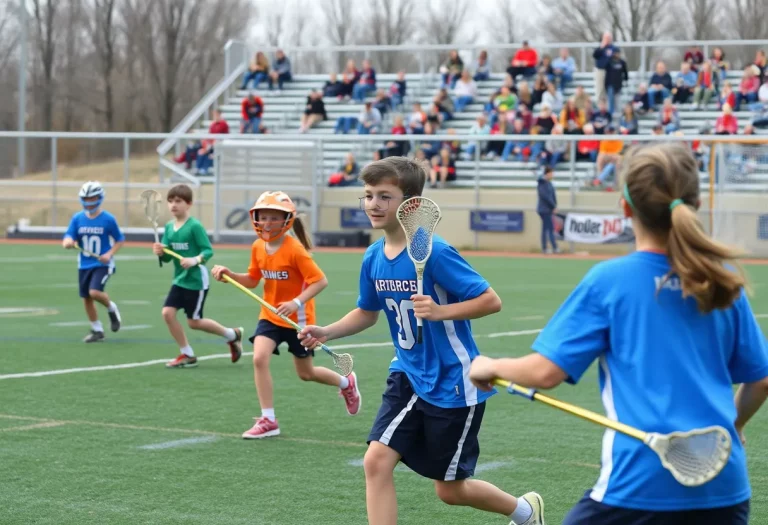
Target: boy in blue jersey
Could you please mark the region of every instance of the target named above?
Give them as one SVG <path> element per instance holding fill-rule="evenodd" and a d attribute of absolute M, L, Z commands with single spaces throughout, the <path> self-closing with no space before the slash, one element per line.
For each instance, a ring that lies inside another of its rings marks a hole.
<path fill-rule="evenodd" d="M 109 277 L 115 273 L 114 256 L 124 244 L 124 236 L 114 216 L 101 208 L 105 193 L 99 182 L 89 181 L 81 187 L 79 198 L 84 209 L 73 216 L 63 239 L 63 247 L 68 250 L 79 246 L 81 250 L 78 257 L 79 277 L 79 293 L 84 302 L 85 310 L 91 325 L 91 331 L 83 340 L 87 343 L 104 341 L 104 330 L 98 316 L 94 302 L 98 302 L 107 308 L 112 331 L 116 333 L 120 329 L 121 317 L 117 306 L 104 290 Z"/>
<path fill-rule="evenodd" d="M 447 504 L 467 506 L 504 515 L 516 525 L 543 525 L 543 502 L 538 494 L 530 492 L 519 499 L 484 481 L 471 479 L 479 456 L 478 434 L 489 393 L 479 391 L 468 379 L 470 361 L 479 355 L 468 320 L 499 312 L 501 300 L 487 282 L 442 238 L 434 236 L 432 252 L 424 273 L 424 295 L 417 295 L 416 269 L 407 254 L 405 235 L 396 217 L 398 206 L 408 197 L 421 195 L 426 179 L 425 166 L 403 157 L 389 157 L 367 165 L 361 173 L 365 194 L 361 202 L 374 228 L 383 230 L 384 237 L 369 247 L 363 259 L 357 308 L 335 323 L 324 327 L 308 326 L 301 331 L 302 344 L 312 349 L 318 343 L 359 333 L 375 324 L 381 310 L 385 311 L 395 349 L 383 401 L 368 439 L 369 447 L 364 458 L 368 519 L 370 525 L 388 525 L 397 523 L 397 505 L 393 471 L 400 460 L 417 473 L 434 480 L 437 496 Z M 423 343 L 416 344 L 416 317 L 424 319 Z"/>
<path fill-rule="evenodd" d="M 768 391 L 768 345 L 753 314 L 744 291 L 745 281 L 734 260 L 738 254 L 708 237 L 695 214 L 700 205 L 698 167 L 689 149 L 680 144 L 657 144 L 630 151 L 623 162 L 625 186 L 622 204 L 626 218 L 631 216 L 636 237 L 636 253 L 596 265 L 569 296 L 533 344 L 534 353 L 522 358 L 493 360 L 482 357 L 473 362 L 470 375 L 476 386 L 487 390 L 495 377 L 533 388 L 551 388 L 566 380 L 576 384 L 594 360 L 598 360 L 601 395 L 607 417 L 647 432 L 667 433 L 719 425 L 729 430 L 734 444 L 729 462 L 715 479 L 699 487 L 686 487 L 677 482 L 652 451 L 641 442 L 607 429 L 603 439 L 602 469 L 596 484 L 570 512 L 563 525 L 599 525 L 748 524 L 751 492 L 743 443 L 743 427 L 764 402 Z M 734 400 L 732 384 L 741 384 Z"/>

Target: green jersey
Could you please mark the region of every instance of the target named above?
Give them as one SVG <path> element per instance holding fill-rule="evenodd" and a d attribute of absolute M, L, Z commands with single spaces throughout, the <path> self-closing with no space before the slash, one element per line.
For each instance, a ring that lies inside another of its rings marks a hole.
<path fill-rule="evenodd" d="M 185 258 L 202 256 L 204 263 L 184 270 L 179 260 L 167 254 L 162 255 L 163 262 L 174 262 L 174 275 L 173 284 L 182 288 L 193 290 L 208 290 L 210 281 L 208 270 L 204 265 L 213 255 L 213 251 L 205 229 L 197 219 L 190 217 L 177 230 L 173 220 L 166 224 L 161 243 Z"/>

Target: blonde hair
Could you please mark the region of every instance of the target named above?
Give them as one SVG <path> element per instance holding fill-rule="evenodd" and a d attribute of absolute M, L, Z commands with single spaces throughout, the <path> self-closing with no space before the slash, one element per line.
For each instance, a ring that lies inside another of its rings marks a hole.
<path fill-rule="evenodd" d="M 666 239 L 668 257 L 671 268 L 668 278 L 675 273 L 680 279 L 684 297 L 694 297 L 701 312 L 705 313 L 730 307 L 746 286 L 746 279 L 736 260 L 742 254 L 713 239 L 704 231 L 696 212 L 699 205 L 699 183 L 697 162 L 688 147 L 679 143 L 659 143 L 631 148 L 626 155 L 622 164 L 623 178 L 626 182 L 625 198 L 633 211 L 633 219 L 639 221 L 646 230 L 660 239 Z"/>

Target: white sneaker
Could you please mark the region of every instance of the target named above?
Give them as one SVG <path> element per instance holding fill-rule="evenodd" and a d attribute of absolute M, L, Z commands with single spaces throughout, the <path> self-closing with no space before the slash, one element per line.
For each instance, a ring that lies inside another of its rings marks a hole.
<path fill-rule="evenodd" d="M 522 496 L 522 497 L 531 507 L 533 511 L 530 517 L 524 522 L 518 524 L 513 521 L 511 521 L 509 525 L 546 525 L 544 518 L 544 505 L 543 500 L 539 494 L 534 492 L 529 492 Z"/>

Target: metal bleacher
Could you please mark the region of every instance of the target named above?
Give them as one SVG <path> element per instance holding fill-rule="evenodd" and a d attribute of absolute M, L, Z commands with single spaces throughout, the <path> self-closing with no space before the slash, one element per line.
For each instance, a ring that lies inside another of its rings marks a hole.
<path fill-rule="evenodd" d="M 262 123 L 274 134 L 296 134 L 309 90 L 321 89 L 327 79 L 327 75 L 296 75 L 292 82 L 286 83 L 282 92 L 269 92 L 264 83 L 256 92 L 264 100 L 265 108 Z M 481 187 L 532 188 L 537 184 L 532 172 L 535 166 L 532 162 L 503 161 L 497 160 L 480 160 L 479 173 Z M 338 168 L 348 151 L 355 153 L 358 163 L 363 164 L 371 160 L 374 148 L 381 147 L 375 142 L 327 141 L 322 143 L 322 180 Z M 490 96 L 503 83 L 504 73 L 495 73 L 490 80 L 478 82 L 478 95 L 475 101 L 443 125 L 443 130 L 454 129 L 458 135 L 466 133 Z M 408 97 L 402 113 L 410 113 L 410 105 L 417 100 L 427 107 L 440 85 L 440 75 L 433 73 L 407 75 Z M 362 104 L 324 98 L 328 119 L 318 124 L 306 134 L 314 138 L 332 134 L 337 118 L 341 116 L 355 116 L 362 110 Z M 713 102 L 704 110 L 692 110 L 689 105 L 678 105 L 682 131 L 693 136 L 705 123 L 713 126 L 719 112 Z M 230 125 L 231 137 L 237 137 L 240 125 L 240 104 L 248 92 L 244 90 L 236 90 L 219 108 Z M 457 180 L 453 186 L 473 187 L 475 183 L 475 162 L 462 160 L 457 162 Z M 574 79 L 564 92 L 564 100 L 572 95 L 577 85 L 581 85 L 593 98 L 595 93 L 593 72 L 577 72 Z M 650 74 L 633 71 L 622 95 L 623 102 L 630 100 L 640 83 L 649 81 Z M 566 188 L 571 186 L 571 166 L 569 162 L 561 162 L 556 169 L 554 183 L 557 187 Z M 594 164 L 589 162 L 575 162 L 575 176 L 582 181 L 594 174 Z M 640 136 L 650 134 L 656 120 L 656 114 L 639 117 Z M 387 89 L 395 79 L 396 74 L 378 73 L 377 87 Z M 741 128 L 750 122 L 752 115 L 748 110 L 736 113 Z M 728 72 L 731 83 L 737 90 L 741 71 Z M 201 120 L 195 131 L 207 132 L 210 120 Z M 386 134 L 392 115 L 391 111 L 384 121 L 383 129 Z M 708 182 L 708 174 L 702 173 L 702 182 Z M 256 139 L 259 135 L 249 135 L 248 138 Z M 270 176 L 265 165 L 265 177 Z M 669 72 L 674 77 L 676 72 Z"/>

